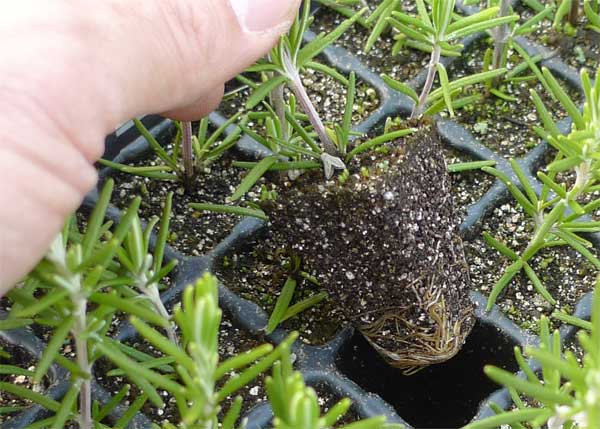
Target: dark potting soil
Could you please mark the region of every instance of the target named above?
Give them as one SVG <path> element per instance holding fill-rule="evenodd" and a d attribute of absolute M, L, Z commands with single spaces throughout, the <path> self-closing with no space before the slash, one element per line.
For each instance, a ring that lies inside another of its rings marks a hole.
<path fill-rule="evenodd" d="M 283 247 L 277 247 L 277 243 L 286 238 L 274 238 L 272 229 L 269 229 L 261 236 L 224 258 L 217 268 L 219 278 L 231 289 L 244 298 L 259 304 L 269 313 L 273 310 L 277 299 L 288 276 L 293 276 L 297 281 L 296 291 L 293 302 L 298 302 L 327 289 L 315 284 L 292 270 L 293 262 Z M 346 322 L 344 314 L 331 298 L 282 323 L 282 327 L 291 331 L 299 331 L 301 340 L 308 344 L 323 344 L 331 340 Z M 450 174 L 453 200 L 460 218 L 464 217 L 467 207 L 478 200 L 494 184 L 494 179 L 489 175 L 479 170 Z M 454 149 L 445 148 L 444 153 L 448 163 L 466 162 L 474 160 Z M 307 273 L 313 276 L 317 273 L 303 264 L 301 270 L 312 270 Z"/>
<path fill-rule="evenodd" d="M 593 75 L 600 65 L 600 33 L 587 29 L 580 26 L 576 36 L 570 37 L 563 34 L 557 34 L 551 35 L 548 41 L 549 46 L 557 51 L 560 57 L 568 64 L 577 69 L 586 67 Z"/>
<path fill-rule="evenodd" d="M 271 228 L 287 239 L 280 245 L 312 269 L 345 315 L 393 365 L 406 368 L 440 362 L 448 359 L 458 352 L 473 324 L 472 309 L 468 296 L 469 286 L 468 273 L 457 228 L 458 222 L 450 191 L 450 182 L 439 139 L 435 133 L 424 129 L 409 138 L 388 145 L 389 153 L 384 156 L 369 154 L 362 158 L 362 167 L 368 168 L 368 177 L 356 172 L 341 186 L 333 182 L 322 183 L 307 175 L 305 185 L 288 187 L 281 192 L 282 198 L 266 209 L 271 219 Z"/>
<path fill-rule="evenodd" d="M 452 193 L 454 200 L 454 204 L 462 219 L 466 214 L 466 209 L 471 205 L 478 201 L 494 184 L 494 177 L 480 170 L 473 170 L 457 173 L 450 173 Z M 470 162 L 477 160 L 455 149 L 444 148 L 445 158 L 448 164 Z"/>
<path fill-rule="evenodd" d="M 0 350 L 10 356 L 8 357 L 0 355 L 0 365 L 12 365 L 30 371 L 35 371 L 37 362 L 35 358 L 24 349 L 20 347 L 0 339 Z M 1 389 L 0 390 L 0 423 L 10 418 L 12 414 L 17 413 L 28 406 L 32 404 L 30 400 L 26 400 Z M 0 374 L 0 381 L 11 384 L 31 390 L 35 392 L 42 393 L 48 387 L 45 379 L 38 385 L 33 384 L 33 378 L 27 375 L 4 374 Z"/>
<path fill-rule="evenodd" d="M 344 48 L 356 56 L 370 69 L 377 73 L 384 73 L 401 82 L 405 83 L 416 76 L 429 63 L 429 55 L 417 50 L 405 47 L 396 55 L 392 56 L 392 49 L 395 42 L 393 37 L 398 33 L 391 30 L 381 36 L 372 49 L 366 53 L 364 48 L 371 33 L 371 31 L 356 23 L 338 39 L 335 44 Z M 314 32 L 329 32 L 336 28 L 346 18 L 326 7 L 322 7 L 315 15 L 316 22 L 313 26 Z M 411 6 L 402 7 L 402 11 L 410 11 L 415 9 L 414 2 L 410 1 Z M 379 2 L 369 2 L 370 9 L 374 10 Z"/>
<path fill-rule="evenodd" d="M 113 175 L 116 190 L 111 201 L 119 208 L 126 208 L 135 197 L 139 196 L 143 199 L 140 208 L 140 217 L 145 220 L 149 220 L 154 216 L 160 217 L 169 191 L 174 193 L 168 244 L 186 255 L 198 255 L 205 254 L 226 237 L 240 220 L 239 216 L 224 213 L 204 212 L 200 213 L 188 207 L 189 203 L 204 203 L 227 204 L 227 198 L 234 192 L 236 187 L 241 181 L 242 171 L 230 165 L 233 158 L 240 159 L 239 154 L 233 155 L 227 154 L 210 166 L 210 169 L 199 173 L 195 181 L 194 189 L 190 192 L 186 192 L 181 182 L 160 181 L 118 172 Z M 133 165 L 155 165 L 160 162 L 151 154 L 149 157 L 131 164 Z"/>
<path fill-rule="evenodd" d="M 326 413 L 342 399 L 344 398 L 332 391 L 331 388 L 323 384 L 316 384 L 318 385 L 312 386 L 317 394 L 322 416 Z M 347 413 L 338 420 L 336 425 L 337 427 L 356 422 L 362 419 L 358 414 L 353 406 L 351 406 Z"/>

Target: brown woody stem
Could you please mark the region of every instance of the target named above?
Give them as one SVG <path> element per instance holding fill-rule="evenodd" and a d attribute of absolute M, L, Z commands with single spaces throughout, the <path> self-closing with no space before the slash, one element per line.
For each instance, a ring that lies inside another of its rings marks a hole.
<path fill-rule="evenodd" d="M 323 150 L 330 155 L 335 156 L 338 150 L 331 140 L 319 115 L 311 101 L 302 82 L 298 72 L 296 68 L 293 64 L 287 52 L 284 52 L 283 56 L 285 72 L 290 79 L 290 87 L 296 97 L 298 102 L 308 117 L 321 142 Z"/>
<path fill-rule="evenodd" d="M 192 122 L 182 122 L 182 152 L 184 168 L 184 182 L 187 187 L 191 184 L 194 175 L 193 152 Z"/>

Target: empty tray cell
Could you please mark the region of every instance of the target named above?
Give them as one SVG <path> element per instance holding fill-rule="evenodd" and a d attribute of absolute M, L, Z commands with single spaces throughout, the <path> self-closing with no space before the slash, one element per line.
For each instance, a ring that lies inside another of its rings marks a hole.
<path fill-rule="evenodd" d="M 407 376 L 400 370 L 388 366 L 358 332 L 342 350 L 337 360 L 337 365 L 343 373 L 367 391 L 379 394 L 384 400 L 391 404 L 408 423 L 418 429 L 435 428 L 458 428 L 468 423 L 476 414 L 480 403 L 499 387 L 484 375 L 483 370 L 484 365 L 495 365 L 512 372 L 518 370 L 513 353 L 515 343 L 496 328 L 478 321 L 462 350 L 453 358 L 445 363 L 425 368 L 413 375 Z"/>

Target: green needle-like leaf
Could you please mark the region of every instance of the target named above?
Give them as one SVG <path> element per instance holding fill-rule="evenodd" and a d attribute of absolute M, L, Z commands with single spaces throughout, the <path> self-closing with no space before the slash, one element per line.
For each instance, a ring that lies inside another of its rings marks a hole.
<path fill-rule="evenodd" d="M 273 90 L 279 86 L 284 84 L 288 79 L 288 77 L 284 75 L 279 75 L 261 84 L 257 88 L 248 99 L 246 102 L 246 109 L 253 109 L 261 103 Z"/>
<path fill-rule="evenodd" d="M 270 167 L 278 161 L 278 157 L 274 156 L 268 156 L 260 161 L 246 176 L 238 187 L 234 193 L 230 198 L 231 201 L 236 201 L 243 197 L 262 177 L 269 169 Z"/>
<path fill-rule="evenodd" d="M 103 187 L 95 207 L 88 221 L 86 235 L 85 233 L 82 246 L 83 254 L 83 259 L 86 259 L 90 256 L 100 237 L 100 232 L 110 200 L 114 186 L 114 181 L 110 178 Z"/>
<path fill-rule="evenodd" d="M 541 384 L 524 380 L 507 371 L 497 368 L 489 366 L 486 366 L 484 370 L 489 377 L 501 385 L 512 387 L 540 401 L 543 401 L 551 404 L 564 405 L 571 405 L 574 400 L 572 397 L 564 393 L 556 391 Z"/>
<path fill-rule="evenodd" d="M 278 298 L 267 325 L 265 329 L 266 333 L 268 334 L 272 333 L 279 324 L 284 316 L 289 307 L 294 294 L 297 282 L 290 276 L 286 281 Z"/>
<path fill-rule="evenodd" d="M 72 384 L 67 393 L 62 400 L 60 408 L 56 414 L 55 419 L 52 425 L 51 429 L 63 429 L 67 421 L 71 416 L 73 408 L 79 394 L 80 387 L 76 384 Z"/>
<path fill-rule="evenodd" d="M 516 275 L 520 272 L 523 267 L 523 261 L 519 259 L 509 266 L 506 270 L 502 277 L 498 280 L 489 296 L 487 304 L 486 311 L 490 311 L 495 303 L 497 299 L 500 294 Z"/>
<path fill-rule="evenodd" d="M 69 333 L 74 321 L 72 317 L 68 317 L 58 328 L 56 328 L 51 339 L 46 346 L 36 367 L 34 378 L 33 377 L 34 383 L 40 383 L 42 379 L 46 374 L 52 363 L 60 352 L 60 350 L 64 343 Z"/>
<path fill-rule="evenodd" d="M 195 210 L 202 211 L 207 211 L 232 214 L 240 216 L 244 216 L 257 218 L 264 221 L 268 221 L 268 218 L 263 211 L 259 210 L 235 206 L 222 205 L 205 203 L 190 203 L 189 207 Z"/>

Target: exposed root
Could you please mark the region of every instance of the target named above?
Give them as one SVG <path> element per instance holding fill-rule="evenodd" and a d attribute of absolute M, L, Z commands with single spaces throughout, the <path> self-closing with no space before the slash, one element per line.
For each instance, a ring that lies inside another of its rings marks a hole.
<path fill-rule="evenodd" d="M 426 311 L 431 323 L 421 326 L 406 317 L 405 308 L 388 309 L 372 324 L 360 328 L 361 332 L 370 343 L 391 366 L 404 370 L 404 374 L 411 375 L 427 366 L 444 362 L 455 356 L 461 348 L 472 327 L 472 313 L 470 308 L 464 309 L 455 320 L 446 307 L 445 300 L 439 290 L 435 292 L 430 290 L 425 297 Z M 394 349 L 389 348 L 393 343 Z"/>

